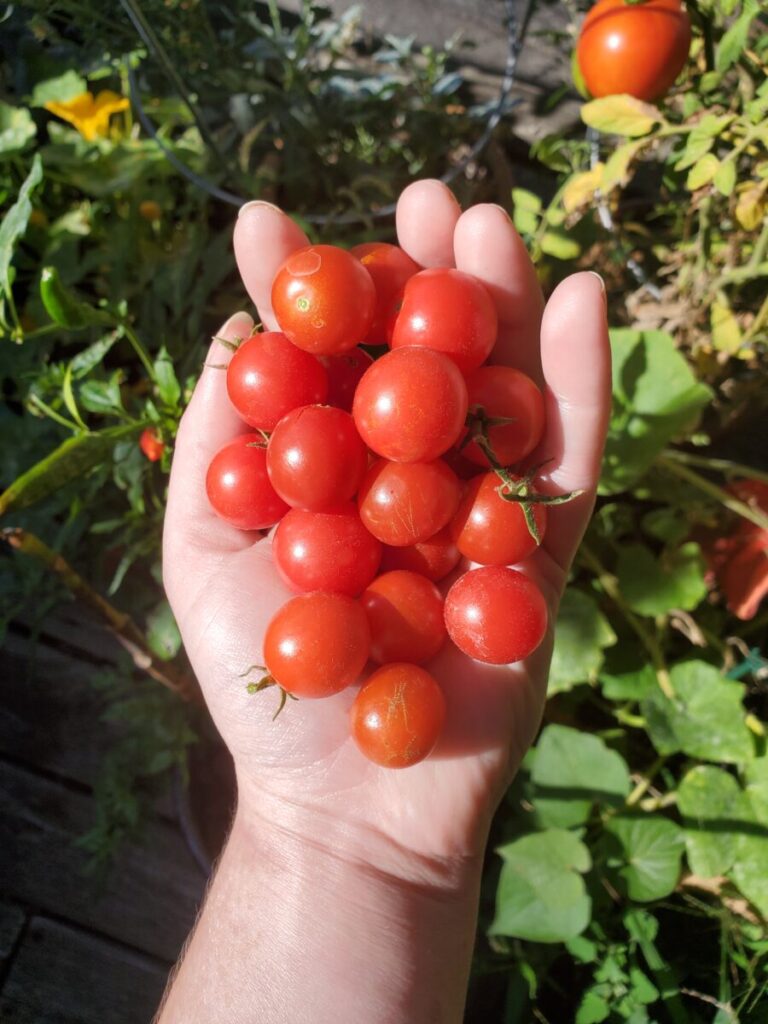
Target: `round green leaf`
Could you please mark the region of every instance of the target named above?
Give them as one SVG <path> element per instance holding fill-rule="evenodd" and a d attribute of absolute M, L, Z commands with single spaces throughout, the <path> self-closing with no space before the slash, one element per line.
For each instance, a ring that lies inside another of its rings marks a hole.
<path fill-rule="evenodd" d="M 606 824 L 606 833 L 608 840 L 607 868 L 618 888 L 632 899 L 641 902 L 648 902 L 660 899 L 672 892 L 679 877 L 684 842 L 680 829 L 671 820 L 655 815 L 640 817 L 615 817 Z"/>
<path fill-rule="evenodd" d="M 697 543 L 689 542 L 678 547 L 665 550 L 660 558 L 642 544 L 633 544 L 622 548 L 619 554 L 616 573 L 623 597 L 634 611 L 647 616 L 663 615 L 673 609 L 693 610 L 706 595 L 705 566 Z"/>
<path fill-rule="evenodd" d="M 745 897 L 759 910 L 763 917 L 768 918 L 768 817 L 768 756 L 764 756 L 748 764 L 744 775 L 747 783 L 745 793 L 748 821 L 738 833 L 735 862 L 731 873 L 731 877 Z"/>
<path fill-rule="evenodd" d="M 600 611 L 594 599 L 582 591 L 572 588 L 565 592 L 559 609 L 549 681 L 548 694 L 552 694 L 569 690 L 576 684 L 594 680 L 603 660 L 603 649 L 615 643 L 616 636 L 607 620 Z"/>
<path fill-rule="evenodd" d="M 592 805 L 597 802 L 611 806 L 621 805 L 629 791 L 630 781 L 627 765 L 620 755 L 606 746 L 597 736 L 559 725 L 549 725 L 543 731 L 537 745 L 531 775 L 534 804 L 538 818 L 544 825 L 566 827 L 580 824 L 587 820 Z"/>
<path fill-rule="evenodd" d="M 563 942 L 580 934 L 590 922 L 591 904 L 581 874 L 589 870 L 592 862 L 587 847 L 571 832 L 553 829 L 523 837 L 497 850 L 504 860 L 497 892 L 496 915 L 488 933 L 517 937 L 531 941 L 550 943 Z"/>
<path fill-rule="evenodd" d="M 731 867 L 735 858 L 738 834 L 736 819 L 744 813 L 742 792 L 736 779 L 726 771 L 712 766 L 698 765 L 686 774 L 678 788 L 678 805 L 685 828 L 685 841 L 689 865 L 694 873 L 705 878 L 725 874 Z"/>
<path fill-rule="evenodd" d="M 28 110 L 22 107 L 17 108 L 0 101 L 0 155 L 5 156 L 21 152 L 36 134 L 36 127 Z"/>
<path fill-rule="evenodd" d="M 608 650 L 599 678 L 603 693 L 608 699 L 616 701 L 639 701 L 657 686 L 656 674 L 646 651 L 640 645 L 626 640 Z"/>

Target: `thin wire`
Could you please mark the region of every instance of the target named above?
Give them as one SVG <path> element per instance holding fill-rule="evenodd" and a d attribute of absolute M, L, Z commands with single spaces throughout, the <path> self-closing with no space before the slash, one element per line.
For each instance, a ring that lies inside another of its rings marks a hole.
<path fill-rule="evenodd" d="M 460 161 L 439 179 L 446 184 L 453 182 L 483 150 L 507 109 L 509 96 L 513 86 L 518 59 L 535 5 L 536 0 L 525 0 L 519 22 L 515 10 L 515 0 L 504 0 L 508 37 L 508 47 L 504 73 L 497 100 L 482 133 L 470 150 Z M 129 67 L 128 78 L 131 100 L 143 129 L 162 150 L 166 158 L 187 180 L 216 199 L 238 207 L 249 200 L 225 189 L 220 188 L 198 174 L 179 158 L 170 146 L 160 138 L 155 127 L 144 109 L 134 71 Z M 392 203 L 368 213 L 350 211 L 343 214 L 302 214 L 303 220 L 316 225 L 340 224 L 344 225 L 391 217 L 395 212 L 396 204 Z M 155 56 L 152 38 L 140 33 L 148 48 Z"/>

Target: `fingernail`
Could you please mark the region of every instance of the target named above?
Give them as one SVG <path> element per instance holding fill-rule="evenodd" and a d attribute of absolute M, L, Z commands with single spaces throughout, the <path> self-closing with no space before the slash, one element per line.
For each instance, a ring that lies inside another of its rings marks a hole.
<path fill-rule="evenodd" d="M 598 273 L 594 271 L 587 271 L 597 279 L 600 285 L 602 296 L 607 309 L 607 297 L 606 286 L 603 277 Z"/>
<path fill-rule="evenodd" d="M 257 208 L 268 209 L 279 213 L 282 212 L 278 206 L 269 202 L 262 200 L 254 200 L 248 202 L 241 206 L 238 212 L 238 217 L 240 217 L 243 213 Z"/>
<path fill-rule="evenodd" d="M 509 211 L 499 204 L 492 203 L 494 204 L 488 204 L 489 206 L 498 210 L 504 215 L 507 220 L 511 220 Z"/>

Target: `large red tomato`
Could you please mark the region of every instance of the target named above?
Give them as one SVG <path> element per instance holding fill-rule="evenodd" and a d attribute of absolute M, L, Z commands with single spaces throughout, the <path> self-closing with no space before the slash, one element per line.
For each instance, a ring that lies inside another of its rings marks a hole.
<path fill-rule="evenodd" d="M 594 98 L 625 93 L 645 101 L 658 99 L 668 91 L 686 63 L 691 41 L 691 27 L 689 17 L 680 0 L 647 0 L 630 4 L 624 0 L 599 0 L 586 15 L 577 44 L 577 61 L 587 88 Z"/>

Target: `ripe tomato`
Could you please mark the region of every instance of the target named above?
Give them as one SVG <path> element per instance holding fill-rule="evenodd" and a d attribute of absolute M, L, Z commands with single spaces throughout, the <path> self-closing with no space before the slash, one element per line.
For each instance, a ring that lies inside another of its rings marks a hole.
<path fill-rule="evenodd" d="M 364 350 L 360 348 L 354 348 L 339 356 L 321 357 L 320 361 L 325 368 L 328 376 L 328 386 L 327 403 L 351 413 L 355 391 L 360 380 L 368 368 L 373 362 L 373 358 Z"/>
<path fill-rule="evenodd" d="M 410 279 L 405 287 L 401 309 L 395 322 L 391 340 L 392 350 L 408 346 L 421 346 L 441 352 L 450 357 L 464 374 L 476 369 L 488 358 L 496 340 L 497 330 L 497 315 L 494 303 L 487 289 L 478 279 L 461 271 L 441 267 L 422 271 Z"/>
<path fill-rule="evenodd" d="M 361 605 L 346 595 L 322 592 L 313 592 L 295 597 L 280 608 L 268 625 L 264 641 L 264 656 L 266 669 L 277 684 L 295 697 L 318 698 L 329 696 L 347 687 L 357 679 L 369 656 L 370 634 L 367 616 Z"/>
<path fill-rule="evenodd" d="M 347 501 L 355 495 L 368 465 L 368 452 L 358 434 L 351 414 L 329 406 L 311 405 L 295 409 L 282 418 L 273 431 L 267 449 L 267 469 L 271 483 L 281 498 L 293 507 L 318 511 Z"/>
<path fill-rule="evenodd" d="M 376 294 L 376 307 L 373 322 L 364 343 L 370 345 L 382 345 L 387 343 L 389 333 L 400 303 L 406 282 L 422 268 L 397 246 L 386 243 L 374 242 L 354 246 L 350 251 L 367 269 L 374 283 Z"/>
<path fill-rule="evenodd" d="M 451 534 L 461 554 L 472 561 L 484 565 L 508 565 L 520 562 L 534 552 L 538 545 L 527 526 L 522 507 L 519 503 L 505 500 L 499 492 L 499 488 L 504 486 L 495 472 L 479 475 L 469 482 L 464 491 L 458 510 L 450 525 Z M 543 538 L 546 526 L 547 514 L 544 504 L 533 504 L 532 509 L 539 536 Z"/>
<path fill-rule="evenodd" d="M 445 717 L 445 701 L 440 687 L 429 673 L 418 666 L 406 663 L 396 663 L 384 666 L 373 673 L 358 694 L 351 709 L 351 731 L 356 744 L 366 758 L 381 766 L 392 768 L 408 767 L 426 758 L 434 747 L 441 733 Z"/>
<path fill-rule="evenodd" d="M 368 369 L 358 385 L 353 406 L 353 415 L 359 432 L 366 444 L 379 455 L 395 462 L 419 462 L 433 460 L 446 451 L 458 438 L 463 430 L 467 411 L 467 389 L 461 374 L 451 360 L 440 354 L 423 348 L 409 348 L 386 354 Z"/>
<path fill-rule="evenodd" d="M 242 343 L 233 356 L 227 369 L 227 388 L 230 400 L 241 418 L 251 426 L 270 432 L 283 416 L 298 406 L 325 402 L 328 390 L 328 379 L 325 369 L 316 358 L 298 349 L 281 332 L 266 332 L 254 335 Z"/>
<path fill-rule="evenodd" d="M 315 245 L 305 247 L 293 253 L 277 272 L 272 285 L 272 306 L 281 329 L 296 346 L 315 355 L 336 355 L 353 348 L 366 337 L 374 317 L 376 294 L 371 276 L 359 261 L 347 251 L 330 245 Z"/>
<path fill-rule="evenodd" d="M 443 616 L 443 598 L 434 584 L 425 577 L 409 571 L 393 571 L 378 576 L 362 594 L 361 603 L 367 615 L 371 633 L 371 658 L 381 664 L 400 661 L 420 664 L 436 656 L 444 641 L 446 634 Z"/>
<path fill-rule="evenodd" d="M 278 496 L 268 478 L 266 466 L 266 452 L 263 440 L 257 433 L 241 435 L 218 451 L 211 462 L 206 475 L 206 489 L 209 501 L 217 514 L 232 525 L 242 530 L 256 530 L 268 528 L 278 522 L 288 510 L 288 505 Z"/>
<path fill-rule="evenodd" d="M 507 366 L 486 366 L 478 369 L 467 378 L 470 411 L 481 408 L 487 417 L 509 418 L 513 422 L 488 427 L 488 438 L 499 463 L 504 466 L 513 465 L 532 452 L 542 438 L 545 421 L 544 397 L 534 382 L 522 372 Z M 491 464 L 476 442 L 471 442 L 462 449 L 462 454 L 476 464 L 487 467 Z"/>
<path fill-rule="evenodd" d="M 427 540 L 448 523 L 454 515 L 460 499 L 460 485 L 455 475 L 441 459 L 423 463 L 394 463 L 379 459 L 369 469 L 359 489 L 358 504 L 361 519 L 370 533 L 384 543 L 396 547 L 412 545 Z"/>
<path fill-rule="evenodd" d="M 576 58 L 587 88 L 593 97 L 625 93 L 642 100 L 655 100 L 664 95 L 673 84 L 687 61 L 691 40 L 690 19 L 680 0 L 646 0 L 642 3 L 628 3 L 623 0 L 598 0 L 585 17 L 577 44 Z"/>
<path fill-rule="evenodd" d="M 459 649 L 473 659 L 492 664 L 508 664 L 527 658 L 541 643 L 547 628 L 547 608 L 541 592 L 532 580 L 515 570 L 500 566 L 488 566 L 467 572 L 456 581 L 448 592 L 445 603 L 445 620 L 449 636 Z"/>
<path fill-rule="evenodd" d="M 381 543 L 365 529 L 354 504 L 349 502 L 322 513 L 291 509 L 283 518 L 274 534 L 272 551 L 276 566 L 288 584 L 296 590 L 303 591 L 321 590 L 353 596 L 359 595 L 376 575 L 381 559 Z"/>
<path fill-rule="evenodd" d="M 140 436 L 139 443 L 140 449 L 148 460 L 152 462 L 158 461 L 161 457 L 165 448 L 165 444 L 152 428 L 146 428 Z"/>
<path fill-rule="evenodd" d="M 416 544 L 404 547 L 384 547 L 381 568 L 382 573 L 397 570 L 407 570 L 421 574 L 434 582 L 441 580 L 454 569 L 460 558 L 460 553 L 452 538 L 448 527 L 444 527 L 432 537 Z"/>

